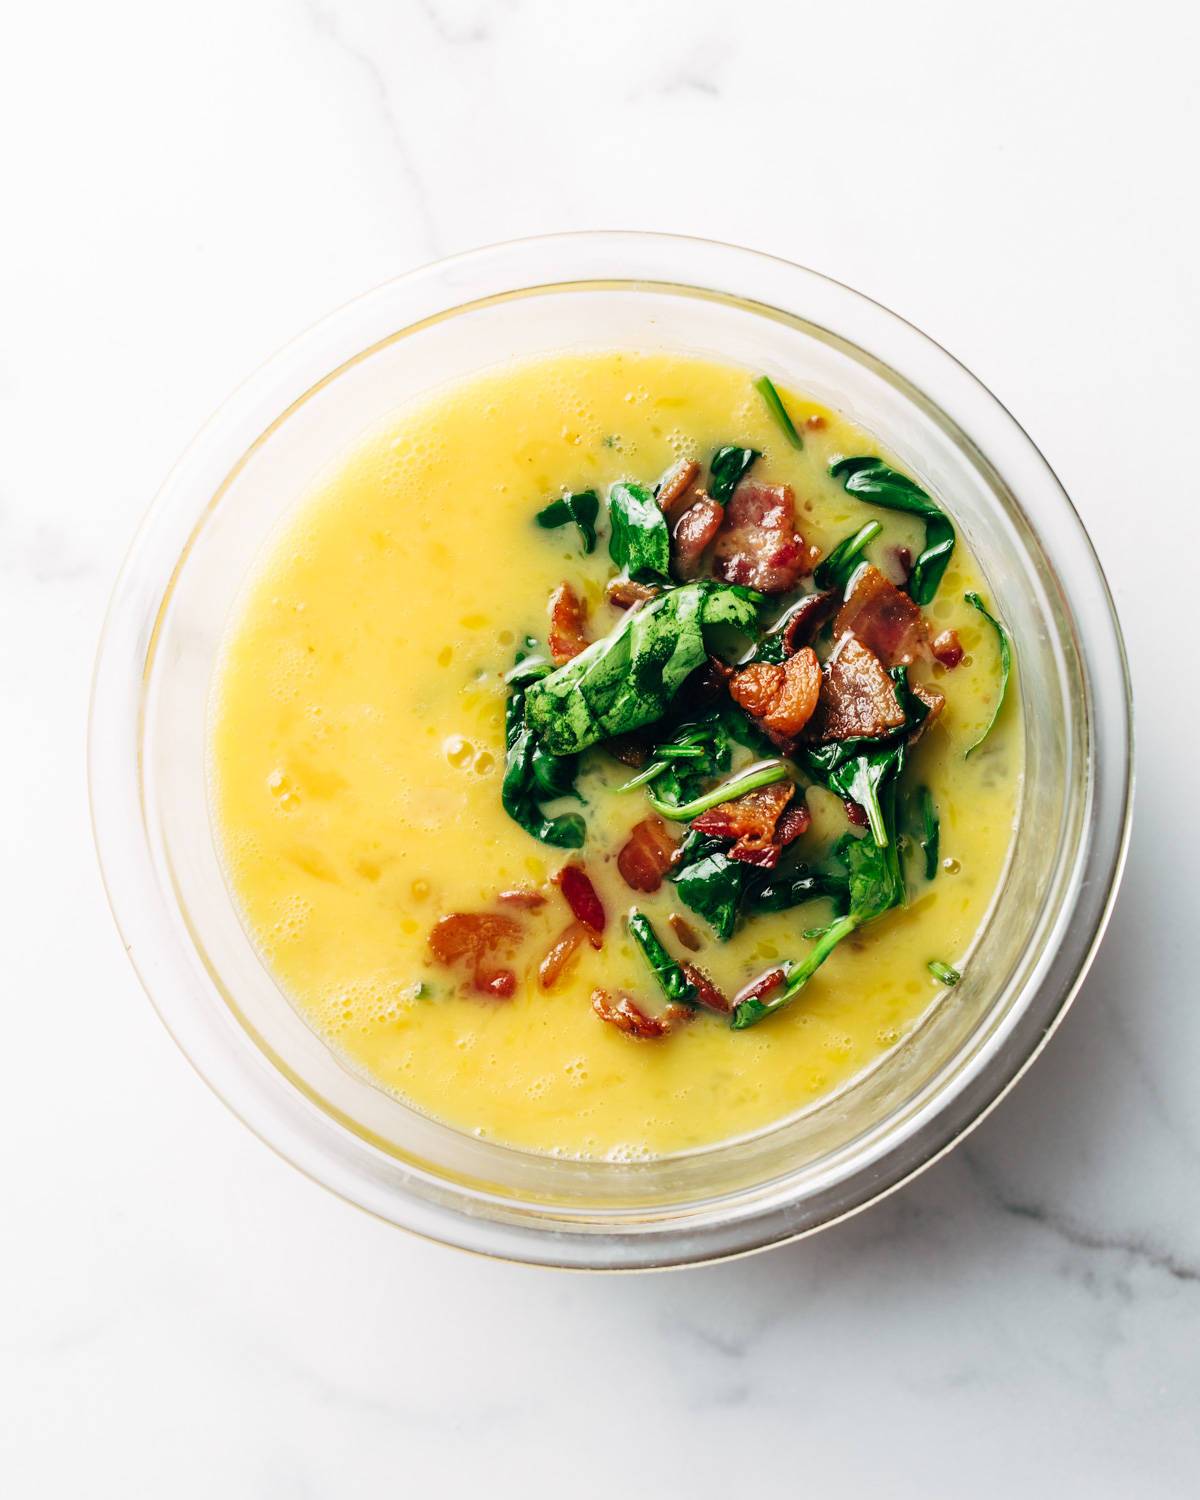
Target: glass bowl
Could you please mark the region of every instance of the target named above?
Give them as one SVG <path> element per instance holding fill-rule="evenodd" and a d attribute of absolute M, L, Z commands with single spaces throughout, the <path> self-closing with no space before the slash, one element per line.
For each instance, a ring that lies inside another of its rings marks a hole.
<path fill-rule="evenodd" d="M 162 1018 L 199 1073 L 258 1136 L 317 1181 L 390 1222 L 466 1249 L 539 1264 L 610 1269 L 675 1266 L 737 1254 L 798 1237 L 863 1207 L 932 1162 L 985 1114 L 1033 1059 L 1077 990 L 1108 916 L 1123 860 L 1131 799 L 1131 703 L 1121 637 L 1105 581 L 1081 523 L 1046 462 L 1007 411 L 951 356 L 893 313 L 817 273 L 741 248 L 667 236 L 593 232 L 505 244 L 440 262 L 367 293 L 291 344 L 236 392 L 184 455 L 149 511 L 117 583 L 95 670 L 89 752 L 93 821 L 105 882 L 129 955 Z M 753 1136 L 658 1160 L 623 1163 L 556 1159 L 482 1141 L 420 1114 L 349 1069 L 310 1029 L 263 968 L 229 899 L 208 821 L 205 717 L 216 656 L 232 603 L 268 536 L 324 470 L 397 407 L 444 383 L 517 358 L 576 347 L 689 352 L 739 363 L 807 392 L 870 431 L 948 508 L 983 566 L 993 601 L 1015 635 L 1024 698 L 1025 784 L 1010 866 L 962 980 L 897 1048 L 837 1094 Z"/>

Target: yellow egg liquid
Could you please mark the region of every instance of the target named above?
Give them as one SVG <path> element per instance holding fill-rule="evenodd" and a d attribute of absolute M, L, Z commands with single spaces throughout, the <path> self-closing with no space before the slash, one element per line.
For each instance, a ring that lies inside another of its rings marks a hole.
<path fill-rule="evenodd" d="M 1010 847 L 1021 777 L 1020 707 L 1014 683 L 999 723 L 980 752 L 963 758 L 990 715 L 999 684 L 996 637 L 962 594 L 988 588 L 961 538 L 928 617 L 934 628 L 956 627 L 967 656 L 957 669 L 919 672 L 946 694 L 946 708 L 911 755 L 906 778 L 931 787 L 941 818 L 941 869 L 928 884 L 910 857 L 909 902 L 844 941 L 788 1008 L 741 1033 L 708 1012 L 661 1040 L 634 1040 L 598 1019 L 589 1002 L 595 986 L 631 991 L 651 1011 L 663 1002 L 621 919 L 635 902 L 674 952 L 700 964 L 728 995 L 771 964 L 808 953 L 804 931 L 829 919 L 826 900 L 745 921 L 726 945 L 679 902 L 669 881 L 653 896 L 630 892 L 615 863 L 630 828 L 651 813 L 642 791 L 611 795 L 632 773 L 599 751 L 586 752 L 580 783 L 589 835 L 580 852 L 537 843 L 502 810 L 504 675 L 526 633 L 546 641 L 548 595 L 565 579 L 590 603 L 590 636 L 606 634 L 621 618 L 603 599 L 612 572 L 604 528 L 595 553 L 583 557 L 575 527 L 542 531 L 532 518 L 555 495 L 630 480 L 651 485 L 681 456 L 706 460 L 725 442 L 761 450 L 753 478 L 794 487 L 799 530 L 824 552 L 869 518 L 885 525 L 868 556 L 899 543 L 920 550 L 921 523 L 856 501 L 826 471 L 837 456 L 880 453 L 870 437 L 797 393 L 780 392 L 805 436 L 801 453 L 788 445 L 743 369 L 669 355 L 571 354 L 488 374 L 399 415 L 320 485 L 273 539 L 231 621 L 212 695 L 211 812 L 229 886 L 264 963 L 313 1027 L 347 1063 L 415 1107 L 485 1139 L 554 1154 L 624 1160 L 686 1150 L 769 1126 L 838 1088 L 897 1044 L 940 994 L 928 961 L 962 964 L 988 910 Z M 544 882 L 569 859 L 583 862 L 610 914 L 603 951 L 586 948 L 550 991 L 538 987 L 537 964 L 571 917 L 557 890 L 541 910 L 517 913 L 527 934 L 514 961 L 520 984 L 511 1001 L 471 995 L 467 976 L 434 964 L 427 943 L 432 924 L 445 913 L 495 910 L 499 890 Z M 820 789 L 807 791 L 815 823 L 798 845 L 813 863 L 848 825 L 840 802 Z M 682 951 L 666 920 L 678 911 L 705 941 L 698 955 Z"/>

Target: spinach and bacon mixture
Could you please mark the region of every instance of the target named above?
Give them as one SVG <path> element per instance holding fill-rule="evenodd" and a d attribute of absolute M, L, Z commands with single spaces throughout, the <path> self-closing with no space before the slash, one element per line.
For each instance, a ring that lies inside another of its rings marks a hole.
<path fill-rule="evenodd" d="M 496 912 L 444 916 L 430 935 L 433 957 L 447 966 L 467 962 L 476 991 L 500 999 L 515 993 L 517 976 L 498 961 L 521 936 L 520 912 L 562 898 L 571 920 L 539 964 L 540 984 L 550 989 L 584 944 L 602 948 L 609 917 L 587 872 L 588 834 L 576 785 L 585 756 L 625 763 L 629 777 L 605 795 L 645 799 L 645 813 L 614 856 L 631 901 L 621 920 L 645 960 L 646 995 L 596 988 L 591 1003 L 596 1016 L 634 1038 L 660 1038 L 707 1010 L 743 1031 L 790 1004 L 840 942 L 907 901 L 910 885 L 938 878 L 939 810 L 920 773 L 921 741 L 946 701 L 913 670 L 934 663 L 953 671 L 964 655 L 955 630 L 936 631 L 922 612 L 935 598 L 955 546 L 955 529 L 943 510 L 914 481 L 873 456 L 843 456 L 828 467 L 834 481 L 881 512 L 821 555 L 799 531 L 793 490 L 760 477 L 756 450 L 728 443 L 706 463 L 683 459 L 656 482 L 622 482 L 553 499 L 532 518 L 540 529 L 575 528 L 581 555 L 595 551 L 605 535 L 613 570 L 605 591 L 612 627 L 590 639 L 587 611 L 569 579 L 552 593 L 545 649 L 527 637 L 507 678 L 506 763 L 501 795 L 505 812 L 541 844 L 572 852 L 553 880 L 559 895 L 529 887 L 498 893 Z M 797 958 L 776 963 L 728 997 L 694 960 L 706 942 L 726 943 L 757 915 L 796 909 Z M 806 850 L 809 786 L 823 787 L 845 803 L 847 830 L 817 859 Z M 924 523 L 923 548 L 875 547 L 888 570 L 867 559 L 867 548 L 886 536 L 886 511 L 904 511 Z M 967 754 L 977 751 L 996 721 L 1007 687 L 1012 645 L 1004 628 L 975 592 L 964 597 L 998 633 L 1002 671 L 991 718 Z M 687 913 L 671 911 L 668 940 L 637 903 L 667 885 Z M 769 378 L 755 385 L 791 445 L 804 442 Z M 803 907 L 821 899 L 831 915 L 822 926 L 804 922 Z M 929 972 L 946 987 L 961 978 L 951 966 L 933 959 Z"/>

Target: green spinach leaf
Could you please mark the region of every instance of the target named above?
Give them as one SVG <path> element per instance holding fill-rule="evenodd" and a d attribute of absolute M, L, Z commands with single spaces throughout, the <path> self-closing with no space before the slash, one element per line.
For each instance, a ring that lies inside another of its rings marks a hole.
<path fill-rule="evenodd" d="M 814 581 L 822 588 L 845 588 L 851 576 L 857 569 L 867 545 L 882 532 L 882 524 L 876 521 L 869 521 L 854 534 L 840 541 L 818 565 L 814 572 Z"/>
<path fill-rule="evenodd" d="M 610 490 L 608 502 L 610 526 L 609 552 L 613 562 L 631 578 L 643 581 L 669 581 L 670 549 L 670 534 L 666 518 L 650 490 L 641 484 L 617 483 Z"/>
<path fill-rule="evenodd" d="M 723 505 L 727 503 L 737 485 L 760 455 L 756 450 L 728 445 L 720 447 L 713 455 L 710 464 L 708 491 L 711 498 Z"/>
<path fill-rule="evenodd" d="M 803 441 L 788 413 L 772 381 L 765 375 L 754 383 L 756 389 L 762 397 L 766 405 L 790 444 L 797 450 L 803 450 Z"/>
<path fill-rule="evenodd" d="M 999 693 L 990 718 L 980 735 L 967 750 L 964 757 L 969 756 L 984 743 L 996 724 L 1005 700 L 1011 671 L 1012 659 L 1010 639 L 1007 631 L 995 617 L 989 613 L 980 595 L 974 592 L 968 592 L 964 596 L 966 602 L 974 607 L 991 625 L 995 631 L 998 639 L 1001 672 Z"/>
<path fill-rule="evenodd" d="M 829 467 L 831 476 L 840 480 L 847 492 L 867 502 L 885 509 L 910 513 L 923 517 L 925 524 L 925 545 L 914 563 L 907 587 L 914 601 L 921 605 L 929 604 L 935 595 L 955 546 L 955 532 L 950 520 L 937 504 L 908 477 L 892 469 L 876 457 L 845 457 Z"/>
<path fill-rule="evenodd" d="M 574 786 L 578 760 L 574 755 L 556 756 L 546 749 L 524 722 L 527 692 L 553 670 L 550 663 L 522 652 L 507 679 L 509 690 L 505 716 L 506 763 L 501 790 L 502 805 L 509 816 L 539 841 L 556 847 L 581 848 L 585 840 L 584 818 L 574 813 L 548 818 L 543 813 L 540 804 L 567 796 L 579 796 Z M 524 645 L 528 651 L 537 645 L 529 638 Z"/>
<path fill-rule="evenodd" d="M 736 927 L 738 911 L 752 868 L 747 862 L 731 860 L 727 853 L 731 841 L 691 830 L 683 841 L 676 867 L 668 877 L 675 886 L 681 902 L 708 923 L 719 941 L 728 941 Z"/>
<path fill-rule="evenodd" d="M 595 548 L 597 536 L 596 525 L 599 509 L 599 499 L 594 491 L 588 490 L 563 496 L 551 502 L 537 513 L 535 519 L 538 525 L 545 529 L 554 529 L 573 522 L 579 530 L 583 553 L 590 554 Z"/>
<path fill-rule="evenodd" d="M 671 956 L 661 942 L 648 918 L 636 908 L 631 908 L 627 919 L 630 934 L 636 941 L 665 996 L 676 1003 L 693 1004 L 697 995 L 696 986 L 688 980 L 679 964 Z"/>
<path fill-rule="evenodd" d="M 526 724 L 553 755 L 573 754 L 600 740 L 625 733 L 662 718 L 687 677 L 706 660 L 705 630 L 723 624 L 745 632 L 754 631 L 761 596 L 747 589 L 701 580 L 667 591 L 627 615 L 609 635 L 593 643 L 572 660 L 532 684 L 526 692 Z"/>

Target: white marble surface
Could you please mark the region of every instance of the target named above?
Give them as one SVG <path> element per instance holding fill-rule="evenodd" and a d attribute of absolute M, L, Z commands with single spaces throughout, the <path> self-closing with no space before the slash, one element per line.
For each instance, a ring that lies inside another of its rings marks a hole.
<path fill-rule="evenodd" d="M 221 1497 L 725 1495 L 1194 1496 L 1200 1457 L 1200 991 L 1196 976 L 1195 581 L 1200 325 L 1195 7 L 1173 3 L 812 4 L 516 0 L 210 0 L 204 5 L 72 1 L 8 7 L 0 53 L 0 774 L 7 789 L 0 1157 L 0 1495 Z M 1047 1055 L 968 1145 L 883 1206 L 810 1242 L 717 1269 L 626 1279 L 566 1277 L 484 1263 L 406 1238 L 317 1190 L 254 1141 L 196 1079 L 144 1001 L 108 919 L 89 842 L 82 753 L 89 668 L 107 594 L 132 528 L 176 454 L 231 386 L 290 335 L 360 289 L 439 254 L 518 234 L 599 226 L 662 228 L 744 241 L 829 271 L 899 309 L 959 354 L 1026 423 L 1077 501 L 1110 574 L 1128 635 L 1140 713 L 1140 795 L 1126 887 L 1094 974 Z"/>

